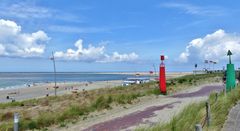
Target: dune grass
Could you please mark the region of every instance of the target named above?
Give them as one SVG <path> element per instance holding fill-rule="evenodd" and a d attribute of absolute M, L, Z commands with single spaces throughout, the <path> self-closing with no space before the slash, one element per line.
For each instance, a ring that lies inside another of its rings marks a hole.
<path fill-rule="evenodd" d="M 184 108 L 181 113 L 180 113 L 174 117 L 173 117 L 171 121 L 167 123 L 160 123 L 152 127 L 144 128 L 140 128 L 136 130 L 139 131 L 186 131 L 195 130 L 195 124 L 202 124 L 203 126 L 204 120 L 206 115 L 205 102 L 201 102 L 199 103 L 193 103 Z M 207 127 L 206 123 L 202 130 L 216 131 L 220 131 L 222 128 L 229 112 L 232 107 L 237 104 L 237 103 L 240 99 L 240 86 L 237 86 L 239 87 L 235 89 L 230 92 L 228 92 L 225 97 L 223 92 L 220 93 L 217 100 L 216 99 L 216 93 L 212 93 L 209 97 L 209 99 L 211 110 L 211 122 L 209 127 Z"/>
<path fill-rule="evenodd" d="M 95 90 L 80 92 L 76 94 L 71 94 L 56 97 L 52 96 L 44 98 L 36 99 L 21 101 L 22 102 L 4 103 L 0 104 L 0 130 L 4 130 L 8 131 L 12 130 L 12 120 L 14 111 L 20 114 L 20 130 L 37 129 L 45 129 L 50 126 L 54 125 L 58 125 L 63 128 L 68 123 L 73 123 L 77 121 L 87 119 L 88 115 L 92 112 L 111 109 L 114 106 L 119 106 L 136 102 L 135 100 L 141 97 L 151 95 L 159 95 L 160 93 L 157 82 L 150 82 L 143 84 L 137 85 L 133 85 L 126 87 L 104 88 Z M 169 94 L 185 88 L 192 86 L 197 85 L 203 82 L 215 82 L 221 74 L 204 74 L 192 76 L 194 75 L 185 76 L 174 79 L 169 80 L 167 87 L 169 90 Z"/>

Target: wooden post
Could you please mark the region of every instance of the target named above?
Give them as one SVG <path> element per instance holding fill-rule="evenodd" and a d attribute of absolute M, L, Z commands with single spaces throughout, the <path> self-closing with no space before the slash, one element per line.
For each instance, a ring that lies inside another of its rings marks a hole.
<path fill-rule="evenodd" d="M 202 127 L 201 124 L 196 124 L 195 127 L 195 131 L 202 131 Z"/>
<path fill-rule="evenodd" d="M 206 103 L 206 119 L 207 125 L 209 128 L 211 120 L 210 108 L 210 104 L 208 100 Z"/>

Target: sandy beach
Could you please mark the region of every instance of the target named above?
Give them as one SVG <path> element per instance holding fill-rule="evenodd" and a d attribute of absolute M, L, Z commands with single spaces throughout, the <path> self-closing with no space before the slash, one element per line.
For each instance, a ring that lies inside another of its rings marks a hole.
<path fill-rule="evenodd" d="M 47 93 L 49 96 L 53 96 L 54 94 L 54 83 L 47 83 L 45 84 L 37 85 L 29 87 L 27 87 L 12 89 L 1 90 L 0 93 L 0 102 L 11 102 L 11 100 L 10 99 L 6 99 L 7 96 L 14 97 L 16 101 L 18 101 L 35 98 L 46 97 Z M 73 82 L 59 83 L 56 85 L 60 87 L 57 90 L 57 95 L 69 94 L 77 91 L 88 90 L 96 89 L 101 88 L 106 88 L 118 86 L 122 84 L 122 80 L 116 80 L 112 81 L 106 81 L 88 82 Z"/>
<path fill-rule="evenodd" d="M 25 100 L 35 98 L 46 97 L 47 93 L 49 96 L 53 96 L 54 94 L 54 83 L 45 83 L 43 84 L 27 87 L 7 89 L 5 90 L 0 90 L 0 102 L 11 102 L 11 99 L 6 99 L 7 95 L 8 96 L 15 99 L 17 101 Z M 56 83 L 58 84 L 56 85 L 60 87 L 57 89 L 57 95 L 70 94 L 77 91 L 88 90 L 103 88 L 107 88 L 114 87 L 122 85 L 123 81 L 124 80 L 114 80 L 112 81 L 106 81 L 86 82 L 76 82 Z M 178 72 L 180 73 L 170 72 L 172 73 L 167 73 L 166 77 L 169 79 L 170 78 L 174 78 L 182 76 L 188 74 L 192 74 L 189 72 Z M 147 72 L 141 72 L 140 75 L 143 76 L 145 75 L 146 77 Z M 134 75 L 131 73 L 123 73 L 125 74 L 129 74 Z M 118 74 L 122 74 L 120 71 Z"/>

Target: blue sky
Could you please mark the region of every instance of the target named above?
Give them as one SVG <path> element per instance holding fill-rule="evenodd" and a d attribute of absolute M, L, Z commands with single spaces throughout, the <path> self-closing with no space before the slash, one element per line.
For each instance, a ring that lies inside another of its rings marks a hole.
<path fill-rule="evenodd" d="M 168 71 L 187 71 L 192 70 L 194 62 L 203 67 L 202 61 L 206 59 L 217 61 L 219 64 L 215 66 L 221 68 L 227 61 L 225 54 L 225 50 L 231 49 L 235 55 L 234 59 L 237 63 L 240 49 L 236 48 L 240 43 L 239 28 L 240 30 L 239 1 L 235 0 L 230 2 L 223 0 L 179 1 L 143 0 L 123 0 L 119 1 L 107 0 L 73 0 L 69 1 L 65 0 L 0 0 L 0 17 L 2 24 L 0 27 L 0 34 L 4 34 L 8 28 L 13 30 L 20 26 L 22 28 L 15 33 L 11 32 L 8 35 L 2 35 L 0 42 L 3 48 L 2 51 L 0 45 L 0 58 L 1 64 L 0 71 L 52 71 L 52 64 L 49 59 L 52 51 L 56 52 L 57 67 L 58 71 L 146 71 L 153 70 L 152 64 L 159 65 L 159 55 L 164 53 L 168 58 L 166 62 Z M 26 40 L 34 39 L 30 42 Z M 16 24 L 8 24 L 12 22 Z M 36 32 L 36 35 L 31 34 Z M 195 39 L 200 38 L 200 40 Z"/>

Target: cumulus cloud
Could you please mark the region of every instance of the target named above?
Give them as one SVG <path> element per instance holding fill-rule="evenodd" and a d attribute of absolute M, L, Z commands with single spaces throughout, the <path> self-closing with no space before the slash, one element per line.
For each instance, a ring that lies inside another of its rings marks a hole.
<path fill-rule="evenodd" d="M 76 50 L 72 49 L 67 49 L 66 52 L 60 51 L 55 52 L 54 55 L 56 58 L 64 60 L 72 60 L 88 62 L 100 62 L 104 63 L 111 62 L 128 62 L 136 60 L 138 57 L 138 55 L 137 54 L 133 52 L 129 54 L 121 54 L 117 52 L 113 52 L 112 55 L 105 53 L 105 46 L 100 46 L 96 47 L 90 44 L 87 48 L 84 48 L 83 45 L 83 41 L 84 40 L 80 39 L 75 43 Z"/>
<path fill-rule="evenodd" d="M 191 41 L 186 47 L 185 51 L 180 54 L 179 57 L 179 61 L 182 62 L 186 63 L 190 61 L 195 61 L 212 60 L 217 61 L 226 60 L 227 58 L 227 56 L 226 55 L 228 50 L 231 50 L 233 53 L 233 59 L 237 60 L 238 59 L 239 61 L 240 55 L 240 35 L 232 33 L 226 33 L 224 30 L 220 29 L 215 32 L 211 34 L 209 34 L 202 38 L 198 38 Z"/>
<path fill-rule="evenodd" d="M 55 52 L 55 56 L 56 58 L 60 58 L 66 60 L 74 60 L 91 61 L 95 61 L 99 59 L 102 59 L 104 56 L 105 55 L 104 52 L 105 47 L 103 46 L 95 47 L 90 44 L 88 47 L 89 48 L 83 48 L 83 40 L 79 39 L 75 44 L 76 50 L 72 49 L 67 49 L 67 51 L 66 52 L 60 51 Z"/>
<path fill-rule="evenodd" d="M 18 25 L 13 21 L 8 20 L 0 19 L 0 56 L 19 57 L 35 57 L 40 56 L 44 53 L 45 49 L 45 45 L 48 41 L 50 39 L 45 32 L 41 31 L 41 30 L 30 34 L 28 33 L 22 33 L 21 28 L 22 27 Z"/>
<path fill-rule="evenodd" d="M 103 60 L 98 61 L 101 62 L 120 62 L 129 61 L 133 61 L 137 59 L 138 59 L 138 55 L 137 54 L 133 52 L 129 54 L 120 54 L 117 52 L 113 52 L 113 54 L 111 56 L 107 55 L 105 55 L 105 59 Z"/>

